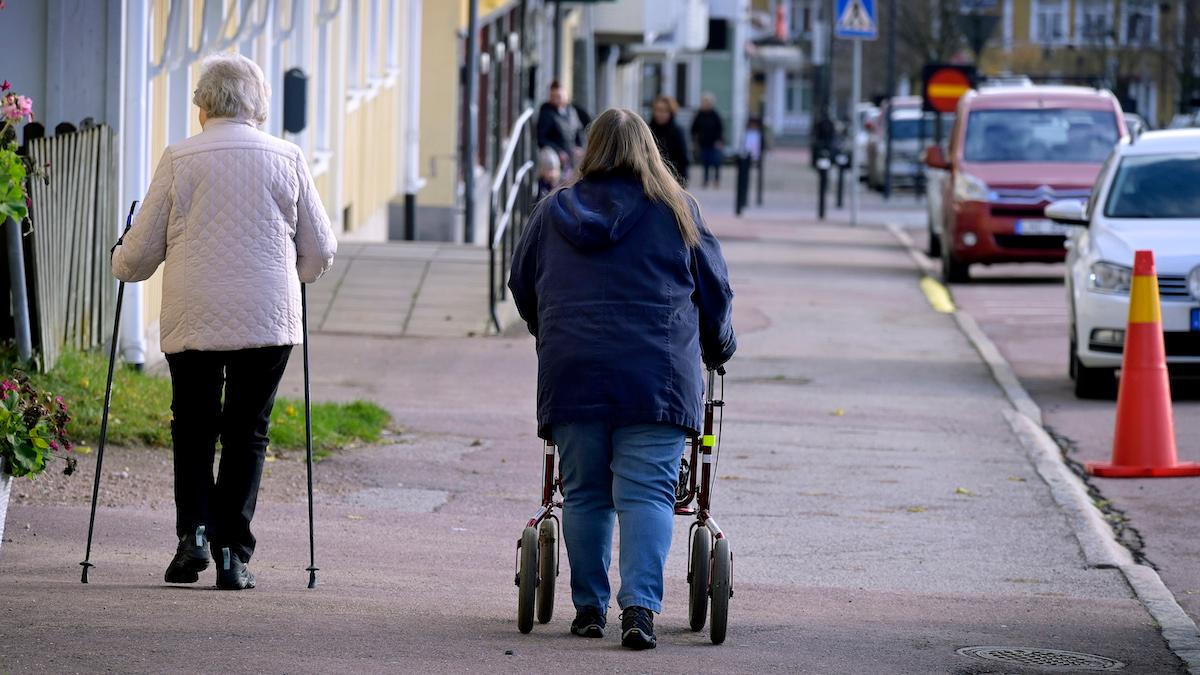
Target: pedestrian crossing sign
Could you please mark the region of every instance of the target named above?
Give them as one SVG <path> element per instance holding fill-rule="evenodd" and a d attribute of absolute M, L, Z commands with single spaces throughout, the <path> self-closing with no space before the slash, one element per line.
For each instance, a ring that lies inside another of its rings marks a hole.
<path fill-rule="evenodd" d="M 836 0 L 835 25 L 835 36 L 844 39 L 875 39 L 877 35 L 877 25 L 875 0 Z"/>

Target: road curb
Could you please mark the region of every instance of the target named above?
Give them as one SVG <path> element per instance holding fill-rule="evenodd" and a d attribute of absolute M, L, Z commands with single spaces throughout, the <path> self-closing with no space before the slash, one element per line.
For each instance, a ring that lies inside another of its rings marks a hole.
<path fill-rule="evenodd" d="M 997 383 L 1013 407 L 1005 416 L 1036 470 L 1065 514 L 1089 567 L 1119 569 L 1138 599 L 1159 626 L 1161 634 L 1172 652 L 1185 663 L 1190 674 L 1200 675 L 1200 631 L 1153 568 L 1135 562 L 1129 550 L 1118 541 L 1112 529 L 1092 502 L 1083 483 L 1064 462 L 1059 446 L 1044 428 L 1040 408 L 1021 384 L 1012 366 L 969 313 L 959 308 L 954 314 L 957 325 L 987 365 Z M 894 224 L 888 224 L 887 228 L 908 253 L 920 271 L 932 275 L 933 264 L 918 252 L 909 234 Z"/>

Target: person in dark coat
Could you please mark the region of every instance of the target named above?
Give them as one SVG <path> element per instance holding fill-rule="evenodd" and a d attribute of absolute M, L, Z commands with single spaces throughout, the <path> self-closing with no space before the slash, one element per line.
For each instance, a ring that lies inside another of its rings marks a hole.
<path fill-rule="evenodd" d="M 673 98 L 661 94 L 654 100 L 652 117 L 649 127 L 659 147 L 664 161 L 677 178 L 681 186 L 686 188 L 688 183 L 689 155 L 685 133 L 675 120 L 677 105 Z"/>
<path fill-rule="evenodd" d="M 715 108 L 713 94 L 706 93 L 702 96 L 700 107 L 691 125 L 691 135 L 698 148 L 703 168 L 703 187 L 709 187 L 711 172 L 713 185 L 719 188 L 720 178 L 720 167 L 723 160 L 724 131 L 722 118 Z"/>
<path fill-rule="evenodd" d="M 550 148 L 559 154 L 561 169 L 565 175 L 574 167 L 581 155 L 585 137 L 585 130 L 591 118 L 581 108 L 569 102 L 566 93 L 558 81 L 553 81 L 550 86 L 548 100 L 540 106 L 537 123 L 537 140 L 539 148 Z"/>
<path fill-rule="evenodd" d="M 721 246 L 701 220 L 699 208 L 668 170 L 646 123 L 630 109 L 608 109 L 593 122 L 578 174 L 540 203 L 515 249 L 509 284 L 515 304 L 536 340 L 538 359 L 538 434 L 558 445 L 564 491 L 563 532 L 570 563 L 572 599 L 577 613 L 571 632 L 586 637 L 602 637 L 610 598 L 608 575 L 614 519 L 620 521 L 620 587 L 616 600 L 622 611 L 622 643 L 632 649 L 654 648 L 653 614 L 662 610 L 664 567 L 671 542 L 677 475 L 686 438 L 701 433 L 704 379 L 701 364 L 716 369 L 732 357 L 737 345 L 731 322 L 732 295 Z"/>

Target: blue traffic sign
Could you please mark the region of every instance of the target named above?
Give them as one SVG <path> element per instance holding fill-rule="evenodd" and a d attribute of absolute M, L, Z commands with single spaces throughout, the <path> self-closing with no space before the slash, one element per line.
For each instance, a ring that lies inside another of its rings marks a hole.
<path fill-rule="evenodd" d="M 836 0 L 835 19 L 835 37 L 846 39 L 876 39 L 878 31 L 876 7 L 875 0 Z"/>

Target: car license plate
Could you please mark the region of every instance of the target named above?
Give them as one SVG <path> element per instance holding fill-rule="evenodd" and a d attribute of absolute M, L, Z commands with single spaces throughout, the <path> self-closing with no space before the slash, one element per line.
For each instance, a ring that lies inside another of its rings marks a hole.
<path fill-rule="evenodd" d="M 1200 332 L 1200 308 L 1191 308 L 1190 325 L 1190 330 L 1196 332 Z"/>
<path fill-rule="evenodd" d="M 1071 231 L 1069 227 L 1064 225 L 1059 224 L 1047 219 L 1018 219 L 1015 224 L 1015 233 L 1019 235 L 1041 236 L 1054 235 L 1067 236 Z"/>

